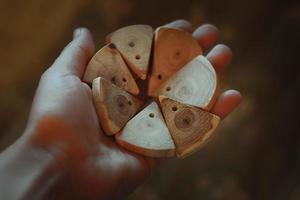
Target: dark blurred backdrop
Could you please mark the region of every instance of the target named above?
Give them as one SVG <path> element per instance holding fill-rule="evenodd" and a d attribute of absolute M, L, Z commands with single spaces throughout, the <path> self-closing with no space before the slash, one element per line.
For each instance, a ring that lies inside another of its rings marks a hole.
<path fill-rule="evenodd" d="M 184 160 L 174 160 L 161 168 L 141 187 L 127 199 L 133 200 L 138 199 L 152 200 L 171 199 L 199 199 L 234 200 L 267 199 L 278 200 L 285 199 L 300 200 L 300 147 L 299 128 L 300 72 L 299 67 L 300 5 L 299 1 L 250 0 L 246 1 L 238 0 L 219 1 L 215 0 L 103 0 L 53 0 L 49 1 L 33 0 L 20 1 L 8 0 L 0 0 L 0 134 L 0 151 L 12 143 L 23 132 L 30 106 L 40 75 L 53 61 L 71 38 L 73 28 L 86 25 L 92 32 L 99 49 L 103 44 L 105 35 L 120 27 L 131 24 L 149 24 L 155 27 L 179 18 L 189 19 L 195 26 L 205 23 L 212 23 L 219 27 L 222 33 L 220 42 L 231 46 L 234 53 L 234 60 L 222 75 L 222 89 L 235 88 L 241 91 L 245 100 L 232 115 L 225 119 L 220 128 L 218 137 L 200 152 Z"/>

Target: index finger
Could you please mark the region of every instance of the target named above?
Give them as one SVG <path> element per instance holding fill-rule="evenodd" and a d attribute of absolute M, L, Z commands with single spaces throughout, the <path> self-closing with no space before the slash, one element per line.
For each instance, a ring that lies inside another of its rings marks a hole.
<path fill-rule="evenodd" d="M 194 28 L 193 28 L 192 24 L 189 21 L 182 19 L 178 20 L 176 20 L 165 25 L 163 25 L 163 27 L 172 28 L 180 29 L 186 31 L 190 33 L 192 33 Z"/>

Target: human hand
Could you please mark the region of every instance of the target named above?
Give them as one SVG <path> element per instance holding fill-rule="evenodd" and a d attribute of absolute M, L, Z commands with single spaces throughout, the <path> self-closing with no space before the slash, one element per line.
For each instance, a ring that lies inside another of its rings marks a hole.
<path fill-rule="evenodd" d="M 90 32 L 86 29 L 75 30 L 73 41 L 68 45 L 50 68 L 42 76 L 35 96 L 27 127 L 23 137 L 29 144 L 50 154 L 57 163 L 57 167 L 64 175 L 56 186 L 50 192 L 60 199 L 84 199 L 119 198 L 127 194 L 139 186 L 161 160 L 148 158 L 129 152 L 115 144 L 114 140 L 104 135 L 99 125 L 92 99 L 92 93 L 90 87 L 81 81 L 86 65 L 94 53 L 94 44 Z M 183 29 L 191 33 L 198 41 L 204 52 L 208 52 L 207 57 L 214 67 L 219 75 L 232 58 L 231 50 L 226 45 L 218 45 L 210 50 L 213 45 L 218 41 L 219 31 L 213 25 L 202 25 L 193 32 L 192 26 L 188 21 L 178 20 L 166 25 L 168 27 Z M 211 112 L 223 118 L 227 116 L 241 101 L 241 94 L 234 90 L 229 90 L 220 95 Z"/>

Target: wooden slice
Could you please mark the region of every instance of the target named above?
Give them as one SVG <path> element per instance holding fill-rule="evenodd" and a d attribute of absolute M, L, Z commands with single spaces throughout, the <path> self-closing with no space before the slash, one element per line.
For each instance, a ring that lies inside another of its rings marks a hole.
<path fill-rule="evenodd" d="M 87 67 L 85 73 L 83 80 L 88 83 L 92 83 L 93 80 L 98 77 L 102 77 L 108 80 L 112 83 L 125 90 L 131 93 L 136 95 L 139 93 L 139 89 L 137 85 L 126 64 L 118 51 L 113 44 L 108 44 L 98 51 L 89 62 Z"/>
<path fill-rule="evenodd" d="M 215 115 L 196 107 L 183 104 L 180 103 L 165 97 L 161 97 L 159 98 L 164 118 L 165 116 L 166 123 L 169 129 L 175 144 L 176 148 L 176 152 L 177 156 L 182 158 L 194 152 L 204 145 L 213 134 L 220 121 L 219 117 Z"/>
<path fill-rule="evenodd" d="M 115 44 L 117 48 L 120 52 L 134 73 L 139 77 L 144 80 L 146 79 L 147 75 L 150 56 L 151 52 L 153 36 L 153 30 L 151 26 L 145 25 L 130 25 L 132 26 L 127 26 L 120 29 L 114 32 L 107 37 L 107 41 Z"/>
<path fill-rule="evenodd" d="M 217 93 L 217 76 L 215 71 L 213 67 L 210 63 L 204 56 L 200 55 L 194 59 L 185 66 L 175 74 L 168 80 L 164 82 L 156 92 L 155 96 L 163 95 L 182 103 L 191 105 L 203 108 L 207 110 L 210 110 L 214 103 L 216 99 Z"/>
<path fill-rule="evenodd" d="M 148 93 L 151 97 L 155 90 L 165 81 L 186 64 L 194 58 L 203 53 L 196 39 L 189 33 L 185 31 L 171 28 L 159 27 L 155 32 L 155 37 L 153 59 L 153 63 L 152 72 L 150 76 L 149 81 Z"/>
<path fill-rule="evenodd" d="M 99 78 L 94 79 L 92 87 L 94 103 L 96 108 L 100 123 L 103 129 L 107 135 L 112 135 L 116 133 L 122 129 L 125 125 L 142 107 L 143 103 L 138 99 L 127 92 L 112 84 L 108 81 L 103 78 L 99 77 Z"/>
<path fill-rule="evenodd" d="M 116 140 L 120 145 L 129 150 L 142 155 L 152 157 L 169 157 L 175 155 L 175 147 L 172 139 L 168 129 L 160 112 L 158 105 L 154 102 L 153 102 L 134 117 L 128 122 L 124 128 L 121 133 L 116 134 Z"/>

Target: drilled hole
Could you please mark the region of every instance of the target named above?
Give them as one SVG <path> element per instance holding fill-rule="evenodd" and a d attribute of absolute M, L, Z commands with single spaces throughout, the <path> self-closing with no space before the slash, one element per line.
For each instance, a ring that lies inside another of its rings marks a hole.
<path fill-rule="evenodd" d="M 135 58 L 135 59 L 139 60 L 141 58 L 140 55 L 136 55 Z"/>
<path fill-rule="evenodd" d="M 175 106 L 173 106 L 172 108 L 172 112 L 173 110 L 174 112 L 178 110 L 179 109 Z"/>
<path fill-rule="evenodd" d="M 134 47 L 135 45 L 135 43 L 134 42 L 130 42 L 128 45 L 131 47 Z"/>
<path fill-rule="evenodd" d="M 112 77 L 111 80 L 112 83 L 116 83 L 116 77 Z"/>
<path fill-rule="evenodd" d="M 127 82 L 127 79 L 125 78 L 122 79 L 123 82 Z"/>
<path fill-rule="evenodd" d="M 109 48 L 114 49 L 116 49 L 116 47 L 112 42 L 110 45 L 109 43 Z"/>
<path fill-rule="evenodd" d="M 154 116 L 154 113 L 150 113 L 149 116 L 150 118 L 154 118 L 155 114 Z"/>
<path fill-rule="evenodd" d="M 129 100 L 128 103 L 131 107 L 132 103 L 131 100 L 130 102 Z"/>
<path fill-rule="evenodd" d="M 160 80 L 162 80 L 162 75 L 160 74 L 156 77 Z"/>
<path fill-rule="evenodd" d="M 171 87 L 167 87 L 166 90 L 167 91 L 171 91 Z"/>

